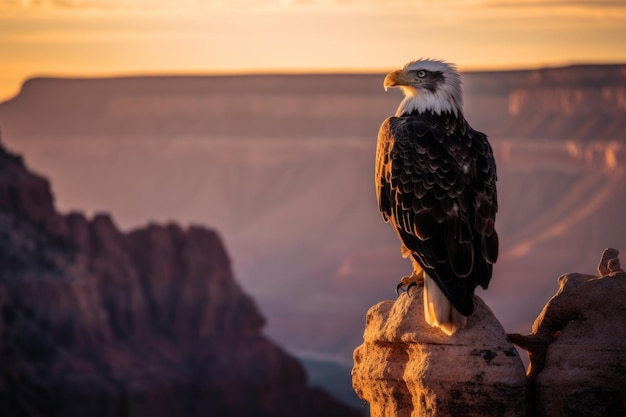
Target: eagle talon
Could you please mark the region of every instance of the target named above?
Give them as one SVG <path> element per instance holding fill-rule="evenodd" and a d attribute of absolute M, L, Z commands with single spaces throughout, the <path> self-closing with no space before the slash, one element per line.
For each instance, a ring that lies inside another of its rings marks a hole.
<path fill-rule="evenodd" d="M 407 292 L 407 286 L 412 282 L 414 282 L 415 277 L 415 273 L 410 276 L 403 276 L 400 281 L 396 287 L 396 292 L 398 296 L 402 293 Z"/>
<path fill-rule="evenodd" d="M 396 294 L 399 296 L 403 291 L 404 293 L 403 288 L 404 285 L 401 281 L 396 287 Z"/>
<path fill-rule="evenodd" d="M 400 282 L 396 287 L 396 291 L 397 295 L 399 295 L 404 292 L 410 295 L 409 293 L 410 289 L 424 282 L 423 270 L 419 269 L 414 271 L 410 276 L 403 276 Z"/>

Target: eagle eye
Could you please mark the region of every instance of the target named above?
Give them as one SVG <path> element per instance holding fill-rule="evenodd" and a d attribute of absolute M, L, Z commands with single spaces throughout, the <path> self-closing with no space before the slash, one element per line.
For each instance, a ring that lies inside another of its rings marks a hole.
<path fill-rule="evenodd" d="M 417 71 L 416 75 L 420 78 L 424 78 L 426 75 L 426 71 L 424 70 L 419 70 L 421 71 Z"/>

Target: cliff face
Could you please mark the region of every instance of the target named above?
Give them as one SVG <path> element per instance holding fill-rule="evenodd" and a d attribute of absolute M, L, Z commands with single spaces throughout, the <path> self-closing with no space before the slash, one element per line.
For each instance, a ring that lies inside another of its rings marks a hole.
<path fill-rule="evenodd" d="M 152 225 L 127 234 L 120 232 L 108 215 L 98 215 L 92 221 L 77 213 L 64 216 L 56 213 L 48 181 L 24 168 L 22 159 L 0 149 L 0 414 L 35 416 L 189 416 L 204 415 L 235 416 L 246 415 L 273 416 L 312 415 L 346 416 L 355 414 L 322 392 L 307 387 L 306 376 L 299 363 L 262 335 L 264 321 L 251 298 L 244 293 L 233 278 L 228 257 L 217 233 L 198 227 L 182 228 L 176 225 Z"/>
<path fill-rule="evenodd" d="M 603 67 L 586 66 L 555 68 L 532 71 L 526 83 L 511 90 L 509 94 L 509 118 L 494 130 L 500 134 L 516 138 L 551 139 L 561 139 L 588 141 L 608 140 L 623 141 L 624 135 L 624 117 L 626 113 L 626 67 L 622 65 L 602 66 Z"/>

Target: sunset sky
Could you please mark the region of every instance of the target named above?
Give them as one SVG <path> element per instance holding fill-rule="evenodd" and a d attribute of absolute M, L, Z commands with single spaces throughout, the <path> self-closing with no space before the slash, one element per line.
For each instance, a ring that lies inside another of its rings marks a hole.
<path fill-rule="evenodd" d="M 0 101 L 17 93 L 25 78 L 41 75 L 77 76 L 176 73 L 215 73 L 271 71 L 382 71 L 399 67 L 409 60 L 421 57 L 439 58 L 458 63 L 461 69 L 522 68 L 593 62 L 607 63 L 626 62 L 626 0 L 313 0 L 0 0 Z"/>

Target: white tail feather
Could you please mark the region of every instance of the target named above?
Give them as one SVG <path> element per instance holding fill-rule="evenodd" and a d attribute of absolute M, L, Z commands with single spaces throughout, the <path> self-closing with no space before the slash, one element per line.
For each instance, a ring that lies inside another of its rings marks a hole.
<path fill-rule="evenodd" d="M 467 322 L 467 318 L 459 313 L 451 304 L 432 278 L 425 274 L 423 295 L 424 303 L 424 312 L 426 322 L 432 326 L 439 328 L 448 335 L 452 335 L 458 330 L 466 326 Z"/>

